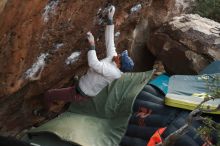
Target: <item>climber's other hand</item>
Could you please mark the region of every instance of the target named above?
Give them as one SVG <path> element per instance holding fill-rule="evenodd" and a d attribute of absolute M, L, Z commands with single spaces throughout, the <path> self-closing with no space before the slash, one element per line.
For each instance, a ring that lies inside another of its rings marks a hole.
<path fill-rule="evenodd" d="M 112 21 L 115 11 L 115 5 L 114 7 L 113 5 L 109 7 L 108 12 L 108 19 L 111 19 Z"/>
<path fill-rule="evenodd" d="M 91 32 L 87 32 L 87 39 L 90 45 L 94 46 L 95 44 L 94 37 Z"/>

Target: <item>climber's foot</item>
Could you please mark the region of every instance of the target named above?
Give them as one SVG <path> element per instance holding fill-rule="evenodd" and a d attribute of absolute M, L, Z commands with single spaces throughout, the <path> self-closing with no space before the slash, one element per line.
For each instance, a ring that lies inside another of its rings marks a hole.
<path fill-rule="evenodd" d="M 36 108 L 38 109 L 34 109 L 32 112 L 32 113 L 34 116 L 43 117 L 49 119 L 51 119 L 57 116 L 57 113 L 53 112 L 50 112 L 43 108 Z"/>

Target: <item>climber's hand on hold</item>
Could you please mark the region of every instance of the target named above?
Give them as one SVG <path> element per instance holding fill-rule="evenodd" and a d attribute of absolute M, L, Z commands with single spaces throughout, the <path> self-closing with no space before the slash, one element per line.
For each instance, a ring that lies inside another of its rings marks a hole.
<path fill-rule="evenodd" d="M 109 7 L 108 12 L 108 19 L 113 20 L 113 18 L 115 11 L 115 7 L 113 5 Z"/>
<path fill-rule="evenodd" d="M 88 41 L 91 46 L 95 46 L 94 36 L 93 36 L 91 32 L 87 32 L 87 39 Z"/>
<path fill-rule="evenodd" d="M 115 7 L 113 5 L 109 7 L 108 10 L 108 14 L 107 25 L 113 25 L 113 18 L 115 11 Z"/>

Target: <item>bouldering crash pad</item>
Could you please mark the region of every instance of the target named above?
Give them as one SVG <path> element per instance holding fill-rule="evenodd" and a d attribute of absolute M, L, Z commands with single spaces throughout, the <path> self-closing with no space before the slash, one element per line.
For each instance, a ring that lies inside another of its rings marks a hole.
<path fill-rule="evenodd" d="M 114 81 L 109 85 L 102 90 L 97 96 L 90 99 L 86 101 L 78 103 L 72 103 L 69 108 L 67 112 L 35 129 L 29 131 L 28 134 L 33 138 L 41 135 L 47 133 L 53 134 L 57 136 L 61 139 L 70 143 L 75 144 L 86 146 L 114 146 L 119 145 L 120 142 L 125 133 L 128 123 L 130 117 L 132 113 L 132 106 L 135 98 L 152 76 L 153 71 L 147 71 L 149 72 L 132 73 L 128 73 L 124 74 L 120 79 Z"/>

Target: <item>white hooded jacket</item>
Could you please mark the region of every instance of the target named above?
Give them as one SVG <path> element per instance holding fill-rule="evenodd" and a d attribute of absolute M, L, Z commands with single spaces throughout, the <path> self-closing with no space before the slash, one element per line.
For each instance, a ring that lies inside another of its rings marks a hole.
<path fill-rule="evenodd" d="M 88 64 L 90 68 L 89 69 L 85 75 L 80 78 L 79 83 L 79 87 L 86 95 L 91 96 L 96 96 L 103 88 L 114 80 L 120 78 L 123 73 L 119 69 L 114 61 L 112 61 L 113 56 L 117 56 L 116 50 L 114 42 L 114 25 L 108 25 L 106 26 L 105 35 L 105 40 L 107 51 L 107 57 L 99 61 L 97 57 L 96 52 L 95 50 L 89 50 L 87 55 L 88 59 Z"/>

